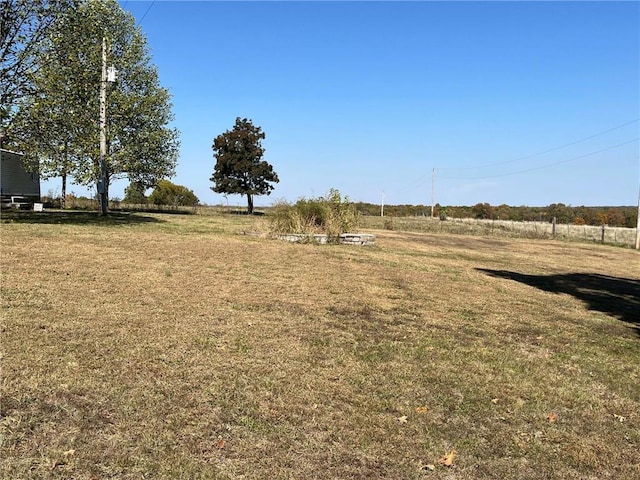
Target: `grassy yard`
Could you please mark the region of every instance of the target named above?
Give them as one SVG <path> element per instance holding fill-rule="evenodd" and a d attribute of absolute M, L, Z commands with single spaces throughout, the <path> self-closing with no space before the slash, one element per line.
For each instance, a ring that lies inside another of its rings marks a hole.
<path fill-rule="evenodd" d="M 2 375 L 0 477 L 8 479 L 141 479 L 607 479 L 640 479 L 640 254 L 634 250 L 601 245 L 378 230 L 376 247 L 298 245 L 241 233 L 266 229 L 266 219 L 217 215 L 116 214 L 104 219 L 89 213 L 4 214 L 0 228 Z"/>

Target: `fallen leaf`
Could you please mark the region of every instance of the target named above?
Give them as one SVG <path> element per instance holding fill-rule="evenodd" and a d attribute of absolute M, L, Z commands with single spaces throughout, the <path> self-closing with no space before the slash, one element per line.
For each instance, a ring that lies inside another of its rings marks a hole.
<path fill-rule="evenodd" d="M 423 465 L 422 470 L 430 471 L 434 471 L 435 469 L 435 465 L 433 464 L 428 464 L 424 466 Z"/>
<path fill-rule="evenodd" d="M 74 454 L 75 453 L 75 449 L 70 449 L 70 450 L 63 452 L 64 457 L 65 456 L 69 456 Z"/>
<path fill-rule="evenodd" d="M 548 417 L 549 422 L 552 423 L 556 422 L 557 418 L 557 414 L 556 414 L 552 412 L 552 413 L 549 414 Z"/>
<path fill-rule="evenodd" d="M 494 398 L 490 401 L 494 404 L 498 404 L 499 400 L 498 398 Z"/>
<path fill-rule="evenodd" d="M 424 406 L 420 406 L 415 409 L 416 412 L 420 414 L 424 414 L 428 412 L 428 407 Z"/>
<path fill-rule="evenodd" d="M 220 449 L 224 448 L 226 441 L 223 439 L 219 439 L 217 443 L 217 448 Z"/>
<path fill-rule="evenodd" d="M 408 418 L 405 414 L 404 416 L 398 417 L 397 419 L 401 424 L 406 423 Z"/>
<path fill-rule="evenodd" d="M 618 415 L 614 413 L 613 416 L 613 417 L 621 423 L 623 423 L 625 421 L 625 417 L 620 415 Z"/>
<path fill-rule="evenodd" d="M 439 459 L 439 463 L 445 466 L 449 467 L 453 465 L 454 463 L 456 452 L 455 450 L 451 450 L 449 453 L 443 456 Z"/>

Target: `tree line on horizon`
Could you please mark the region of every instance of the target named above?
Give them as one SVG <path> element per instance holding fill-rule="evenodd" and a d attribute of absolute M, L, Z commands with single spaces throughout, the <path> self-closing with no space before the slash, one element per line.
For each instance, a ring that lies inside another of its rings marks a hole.
<path fill-rule="evenodd" d="M 588 225 L 633 228 L 637 226 L 638 207 L 632 206 L 572 206 L 559 203 L 541 207 L 500 205 L 495 207 L 487 203 L 479 203 L 472 206 L 443 206 L 439 204 L 434 205 L 434 216 L 444 220 L 448 218 L 468 218 L 485 220 L 524 221 L 537 221 L 551 223 L 555 217 L 557 224 Z M 148 204 L 170 206 L 192 206 L 203 205 L 193 191 L 184 186 L 174 184 L 167 180 L 161 180 L 151 194 L 147 196 L 143 184 L 131 183 L 125 190 L 124 198 L 112 201 L 141 205 Z M 431 217 L 431 207 L 426 205 L 384 205 L 384 215 L 390 217 Z M 363 202 L 348 202 L 360 215 L 379 216 L 381 212 L 380 205 Z M 44 200 L 59 205 L 59 200 L 50 195 L 42 196 Z M 79 196 L 78 199 L 90 202 L 97 200 Z M 267 212 L 275 207 L 266 207 Z"/>
<path fill-rule="evenodd" d="M 541 207 L 500 205 L 495 207 L 487 203 L 479 203 L 472 206 L 443 206 L 439 204 L 434 205 L 434 216 L 444 219 L 448 218 L 469 218 L 491 220 L 524 221 L 535 221 L 552 222 L 554 217 L 559 224 L 590 225 L 635 228 L 637 224 L 638 208 L 633 206 L 572 206 L 559 203 Z M 431 207 L 423 205 L 384 205 L 384 212 L 385 216 L 405 217 L 410 216 L 431 216 Z M 378 216 L 382 213 L 380 205 L 361 202 L 356 202 L 356 207 L 361 214 Z"/>

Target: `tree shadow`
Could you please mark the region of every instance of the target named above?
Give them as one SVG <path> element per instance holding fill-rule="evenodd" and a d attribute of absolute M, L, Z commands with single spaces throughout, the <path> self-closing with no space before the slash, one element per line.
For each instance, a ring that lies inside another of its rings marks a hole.
<path fill-rule="evenodd" d="M 164 220 L 149 216 L 122 212 L 110 212 L 106 215 L 102 216 L 99 212 L 91 211 L 49 211 L 39 212 L 20 210 L 3 210 L 0 215 L 0 223 L 7 224 L 13 223 L 36 224 L 86 225 L 101 225 L 105 226 L 126 225 L 130 225 L 152 223 L 163 223 Z"/>
<path fill-rule="evenodd" d="M 476 270 L 483 272 L 494 277 L 514 280 L 553 293 L 566 293 L 586 303 L 589 309 L 599 311 L 631 324 L 636 333 L 640 336 L 640 280 L 633 279 L 612 277 L 598 274 L 578 273 L 547 275 L 530 275 L 503 270 L 496 270 L 477 268 Z"/>

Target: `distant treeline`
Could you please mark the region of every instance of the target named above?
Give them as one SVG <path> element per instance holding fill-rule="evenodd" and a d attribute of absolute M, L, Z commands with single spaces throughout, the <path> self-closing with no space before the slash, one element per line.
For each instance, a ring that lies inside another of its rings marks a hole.
<path fill-rule="evenodd" d="M 505 205 L 493 206 L 487 203 L 480 203 L 473 206 L 443 206 L 439 204 L 434 205 L 434 215 L 443 219 L 447 217 L 524 221 L 537 221 L 552 222 L 555 216 L 557 223 L 583 225 L 606 225 L 620 227 L 636 228 L 637 222 L 638 208 L 630 206 L 606 207 L 567 206 L 561 203 L 542 207 L 519 206 L 517 207 Z M 384 205 L 384 215 L 400 217 L 413 216 L 431 216 L 431 207 L 423 205 Z M 362 202 L 355 204 L 359 212 L 364 215 L 381 215 L 381 206 Z"/>

